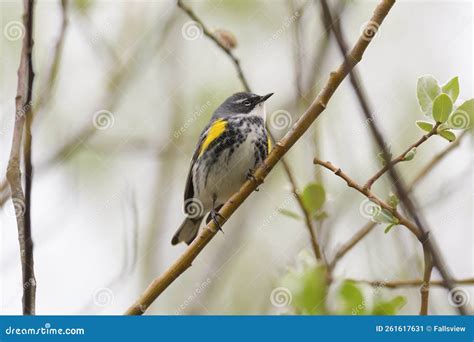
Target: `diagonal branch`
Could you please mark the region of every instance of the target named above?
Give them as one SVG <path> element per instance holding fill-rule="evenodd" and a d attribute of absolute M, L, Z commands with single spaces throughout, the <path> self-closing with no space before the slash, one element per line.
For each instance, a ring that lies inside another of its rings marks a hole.
<path fill-rule="evenodd" d="M 349 72 L 361 59 L 370 42 L 361 36 L 355 44 L 347 58 L 343 62 L 330 76 L 325 86 L 313 102 L 307 109 L 289 132 L 279 141 L 261 166 L 254 172 L 255 179 L 246 181 L 238 192 L 231 197 L 224 205 L 218 213 L 224 217 L 229 218 L 261 183 L 281 158 L 301 137 L 324 110 L 332 96 Z M 211 240 L 217 232 L 216 224 L 212 221 L 201 231 L 192 244 L 188 246 L 181 256 L 161 275 L 152 282 L 142 295 L 125 313 L 131 315 L 139 315 L 144 313 L 157 297 L 185 271 L 204 248 Z M 381 24 L 394 4 L 394 0 L 384 0 L 379 3 L 372 16 L 371 21 Z M 224 220 L 219 216 L 219 222 L 224 225 Z"/>
<path fill-rule="evenodd" d="M 437 134 L 437 130 L 440 124 L 441 123 L 436 123 L 434 127 L 433 127 L 431 131 L 424 135 L 417 141 L 411 145 L 401 154 L 397 157 L 386 163 L 386 165 L 381 168 L 376 174 L 369 179 L 363 187 L 367 189 L 370 189 L 374 183 L 392 167 L 401 162 L 405 160 L 406 155 L 415 148 L 419 147 L 423 143 L 428 140 L 432 136 Z"/>
<path fill-rule="evenodd" d="M 23 315 L 35 315 L 35 308 L 36 282 L 34 273 L 33 252 L 33 245 L 31 235 L 30 212 L 30 201 L 26 199 L 22 187 L 22 179 L 20 167 L 20 156 L 26 116 L 31 116 L 32 87 L 33 88 L 34 73 L 32 64 L 33 30 L 34 4 L 32 0 L 24 0 L 23 28 L 25 32 L 22 44 L 22 48 L 20 58 L 20 65 L 18 71 L 18 79 L 17 94 L 15 99 L 16 105 L 15 121 L 14 125 L 11 151 L 7 171 L 7 180 L 10 186 L 11 197 L 15 211 L 20 249 L 23 289 Z"/>
<path fill-rule="evenodd" d="M 420 241 L 423 241 L 424 238 L 417 228 L 415 224 L 410 221 L 402 215 L 394 208 L 374 194 L 371 190 L 365 188 L 354 180 L 340 169 L 329 162 L 325 162 L 319 159 L 315 158 L 314 160 L 314 164 L 322 166 L 331 171 L 337 176 L 341 178 L 346 182 L 348 186 L 356 190 L 373 202 L 382 208 L 386 210 L 396 218 L 398 219 L 399 224 L 404 226 L 409 229 L 412 234 Z"/>
<path fill-rule="evenodd" d="M 408 185 L 408 192 L 412 192 L 415 186 L 437 165 L 452 151 L 459 146 L 462 139 L 467 136 L 468 130 L 462 132 L 459 136 L 454 142 L 449 144 L 448 147 L 436 155 L 428 162 Z M 366 236 L 370 233 L 377 224 L 376 222 L 369 221 L 345 243 L 339 248 L 335 254 L 334 258 L 328 265 L 332 270 L 340 260 L 355 246 Z"/>
<path fill-rule="evenodd" d="M 396 169 L 389 164 L 388 173 L 393 182 L 398 196 L 403 206 L 409 215 L 414 221 L 422 236 L 426 237 L 423 241 L 423 250 L 430 253 L 433 260 L 428 264 L 424 268 L 434 265 L 440 273 L 448 290 L 453 291 L 455 285 L 434 238 L 429 235 L 430 230 L 427 227 L 421 214 L 417 212 L 415 201 L 411 198 Z M 351 69 L 350 76 L 351 84 L 356 94 L 365 118 L 378 145 L 382 151 L 383 159 L 389 161 L 391 158 L 386 146 L 385 140 L 373 116 L 367 96 L 357 71 Z M 342 55 L 346 57 L 348 49 L 346 42 L 339 22 L 331 26 Z M 375 36 L 379 27 L 378 23 L 373 21 L 369 21 L 364 30 L 364 36 L 369 42 Z M 330 10 L 326 0 L 321 0 L 325 20 L 329 23 L 333 23 Z M 428 314 L 424 310 L 428 304 L 423 302 L 429 297 L 422 295 L 422 305 L 420 314 Z M 465 304 L 457 307 L 460 314 L 467 315 L 467 310 Z M 426 287 L 429 287 L 429 280 L 425 279 Z M 431 275 L 431 272 L 425 272 L 425 276 Z"/>

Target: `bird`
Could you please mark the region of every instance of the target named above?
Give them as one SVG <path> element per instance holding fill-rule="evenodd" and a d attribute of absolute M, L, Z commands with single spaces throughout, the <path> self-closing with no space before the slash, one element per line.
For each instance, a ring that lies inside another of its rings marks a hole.
<path fill-rule="evenodd" d="M 265 159 L 271 149 L 271 140 L 265 125 L 266 117 L 265 102 L 274 94 L 271 93 L 261 96 L 251 92 L 238 92 L 227 98 L 214 112 L 209 122 L 201 133 L 191 161 L 184 193 L 184 212 L 186 217 L 175 233 L 171 242 L 173 246 L 183 241 L 189 246 L 197 235 L 202 221 L 208 212 L 207 223 L 212 219 L 218 228 L 222 229 L 217 219 L 220 215 L 218 212 L 225 202 L 236 192 L 247 179 L 254 178 L 253 172 Z"/>

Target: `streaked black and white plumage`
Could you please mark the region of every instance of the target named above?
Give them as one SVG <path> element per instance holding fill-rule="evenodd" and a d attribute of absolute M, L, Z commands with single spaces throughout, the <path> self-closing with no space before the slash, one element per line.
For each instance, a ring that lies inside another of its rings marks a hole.
<path fill-rule="evenodd" d="M 193 241 L 197 234 L 201 223 L 206 214 L 210 212 L 210 218 L 214 219 L 219 208 L 236 192 L 245 181 L 251 171 L 258 167 L 268 154 L 271 146 L 265 127 L 266 114 L 265 109 L 265 102 L 273 93 L 261 96 L 248 92 L 239 92 L 226 99 L 214 112 L 209 123 L 202 132 L 192 158 L 184 195 L 184 210 L 187 216 L 171 240 L 173 245 L 183 241 L 189 244 Z"/>

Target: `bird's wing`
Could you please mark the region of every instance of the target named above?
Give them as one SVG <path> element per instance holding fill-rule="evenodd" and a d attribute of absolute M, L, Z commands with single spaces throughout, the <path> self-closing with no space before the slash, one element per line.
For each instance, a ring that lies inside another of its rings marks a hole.
<path fill-rule="evenodd" d="M 210 124 L 209 123 L 206 127 L 200 137 L 192 158 L 190 168 L 187 179 L 186 184 L 184 198 L 185 201 L 189 199 L 194 197 L 194 187 L 193 183 L 192 170 L 195 163 L 211 145 L 213 142 L 225 132 L 227 125 L 227 121 L 222 118 L 213 120 Z"/>

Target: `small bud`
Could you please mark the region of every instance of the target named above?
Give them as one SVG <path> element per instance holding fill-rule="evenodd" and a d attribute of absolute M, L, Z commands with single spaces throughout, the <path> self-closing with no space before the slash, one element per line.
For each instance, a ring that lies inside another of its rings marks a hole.
<path fill-rule="evenodd" d="M 220 29 L 216 29 L 213 34 L 219 42 L 221 44 L 227 49 L 229 50 L 234 49 L 237 45 L 237 40 L 235 35 L 231 32 L 227 30 Z"/>
<path fill-rule="evenodd" d="M 405 156 L 403 159 L 403 161 L 409 161 L 413 159 L 415 157 L 416 153 L 416 148 L 412 148 Z"/>
<path fill-rule="evenodd" d="M 394 193 L 390 192 L 387 201 L 390 206 L 395 209 L 398 205 L 399 204 L 399 200 L 397 196 Z"/>

